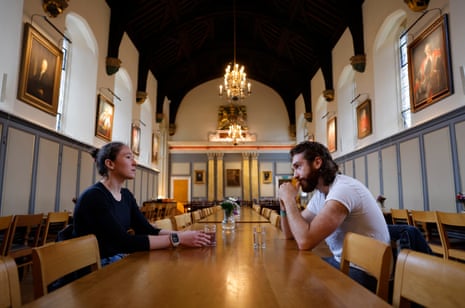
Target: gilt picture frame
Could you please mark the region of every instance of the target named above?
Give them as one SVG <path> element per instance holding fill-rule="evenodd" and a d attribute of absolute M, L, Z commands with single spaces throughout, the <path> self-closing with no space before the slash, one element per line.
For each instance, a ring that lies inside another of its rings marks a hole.
<path fill-rule="evenodd" d="M 240 169 L 226 169 L 226 185 L 228 186 L 235 187 L 240 186 Z"/>
<path fill-rule="evenodd" d="M 272 183 L 272 171 L 262 171 L 262 183 L 267 184 Z"/>
<path fill-rule="evenodd" d="M 337 118 L 338 117 L 334 116 L 327 121 L 327 147 L 330 153 L 335 152 L 337 149 Z"/>
<path fill-rule="evenodd" d="M 29 23 L 25 23 L 24 30 L 21 64 L 18 92 L 18 99 L 26 103 L 52 115 L 57 114 L 61 77 L 63 54 L 61 50 Z"/>
<path fill-rule="evenodd" d="M 364 138 L 369 135 L 372 134 L 372 122 L 371 103 L 371 99 L 367 99 L 364 101 L 356 107 L 357 129 L 357 135 L 358 139 L 360 139 Z"/>
<path fill-rule="evenodd" d="M 95 131 L 95 135 L 107 141 L 112 141 L 112 134 L 114 115 L 114 107 L 113 103 L 104 96 L 100 94 L 97 97 L 97 107 L 96 116 Z"/>
<path fill-rule="evenodd" d="M 428 27 L 416 38 L 407 46 L 410 95 L 411 112 L 416 112 L 453 94 L 453 86 L 451 65 L 448 26 L 448 15 L 445 14 L 440 17 Z"/>
<path fill-rule="evenodd" d="M 194 170 L 194 184 L 204 184 L 205 182 L 205 170 Z"/>
<path fill-rule="evenodd" d="M 131 129 L 131 149 L 133 153 L 133 154 L 138 155 L 140 154 L 140 146 L 141 130 L 139 126 L 135 124 L 132 124 Z"/>

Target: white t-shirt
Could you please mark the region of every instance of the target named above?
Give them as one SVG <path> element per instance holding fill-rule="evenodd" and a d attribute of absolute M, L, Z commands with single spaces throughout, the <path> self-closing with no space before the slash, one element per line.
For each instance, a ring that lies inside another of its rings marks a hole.
<path fill-rule="evenodd" d="M 330 185 L 327 197 L 317 189 L 305 210 L 313 212 L 316 216 L 321 211 L 327 200 L 335 200 L 343 204 L 348 209 L 349 214 L 338 228 L 332 233 L 325 240 L 336 260 L 340 262 L 345 234 L 348 232 L 353 232 L 375 238 L 386 243 L 390 244 L 390 237 L 386 222 L 382 212 L 371 193 L 362 183 L 355 179 L 348 176 L 338 174 L 332 184 Z"/>

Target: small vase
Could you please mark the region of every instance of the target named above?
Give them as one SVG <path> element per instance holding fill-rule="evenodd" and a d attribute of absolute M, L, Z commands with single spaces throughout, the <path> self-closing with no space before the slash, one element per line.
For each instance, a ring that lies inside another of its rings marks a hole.
<path fill-rule="evenodd" d="M 222 223 L 222 229 L 225 230 L 234 230 L 235 228 L 235 222 L 234 215 L 232 211 L 229 211 L 223 210 L 224 216 Z"/>

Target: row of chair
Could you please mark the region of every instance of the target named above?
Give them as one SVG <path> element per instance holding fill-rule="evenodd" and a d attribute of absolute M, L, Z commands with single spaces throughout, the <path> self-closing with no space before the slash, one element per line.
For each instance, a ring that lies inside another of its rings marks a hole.
<path fill-rule="evenodd" d="M 185 229 L 191 226 L 192 224 L 197 222 L 203 218 L 207 216 L 211 215 L 215 212 L 221 209 L 221 206 L 212 206 L 214 207 L 203 208 L 192 212 L 184 213 L 169 217 L 162 218 L 155 221 L 152 223 L 158 228 L 169 230 L 175 230 L 180 231 Z"/>
<path fill-rule="evenodd" d="M 89 269 L 87 273 L 101 269 L 100 257 L 97 238 L 93 235 L 87 235 L 69 240 L 49 244 L 38 247 L 32 249 L 33 266 L 34 296 L 36 299 L 48 293 L 49 287 L 59 279 L 83 269 Z M 0 307 L 21 307 L 21 292 L 19 282 L 18 271 L 13 257 L 9 256 L 0 256 Z"/>
<path fill-rule="evenodd" d="M 146 218 L 151 222 L 168 217 L 174 216 L 176 213 L 176 202 L 162 202 L 146 201 L 140 209 Z"/>
<path fill-rule="evenodd" d="M 395 265 L 394 283 L 392 301 L 393 307 L 410 307 L 410 301 L 426 307 L 461 307 L 465 301 L 465 294 L 462 290 L 465 283 L 465 264 L 410 250 L 405 249 L 400 252 Z M 391 278 L 392 258 L 391 246 L 373 238 L 348 232 L 344 240 L 340 270 L 349 275 L 349 264 L 354 264 L 362 268 L 377 279 L 376 295 L 389 302 L 389 282 Z"/>
<path fill-rule="evenodd" d="M 465 261 L 465 241 L 460 239 L 450 237 L 451 228 L 465 228 L 465 214 L 461 213 L 453 213 L 437 211 L 421 211 L 402 209 L 391 209 L 392 223 L 394 224 L 403 223 L 417 227 L 422 230 L 425 238 L 432 250 L 435 254 L 443 256 L 444 259 L 456 259 Z"/>
<path fill-rule="evenodd" d="M 0 245 L 0 254 L 3 256 L 9 255 L 16 261 L 18 268 L 26 267 L 32 263 L 32 248 L 44 245 L 49 242 L 54 241 L 58 231 L 64 228 L 68 223 L 70 217 L 68 212 L 50 212 L 46 217 L 45 222 L 43 213 L 39 214 L 0 216 L 0 231 L 2 234 Z"/>
<path fill-rule="evenodd" d="M 271 209 L 271 208 L 266 207 L 262 207 L 258 204 L 254 204 L 251 208 L 264 217 L 269 220 L 272 225 L 278 228 L 280 228 L 280 216 L 276 211 Z"/>

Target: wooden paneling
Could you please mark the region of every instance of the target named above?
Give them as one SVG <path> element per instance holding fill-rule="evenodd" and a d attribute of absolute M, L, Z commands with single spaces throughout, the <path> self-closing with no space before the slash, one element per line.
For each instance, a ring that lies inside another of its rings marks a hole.
<path fill-rule="evenodd" d="M 385 206 L 388 208 L 399 208 L 398 168 L 396 154 L 396 146 L 391 146 L 386 148 L 381 151 L 382 159 L 382 179 L 384 195 L 387 199 L 385 202 Z"/>
<path fill-rule="evenodd" d="M 378 196 L 381 190 L 380 189 L 380 178 L 379 165 L 378 152 L 375 152 L 368 155 L 367 156 L 368 180 L 367 185 L 369 189 L 374 195 L 376 197 Z"/>
<path fill-rule="evenodd" d="M 425 159 L 426 172 L 428 173 L 427 182 L 429 202 L 429 210 L 450 211 L 455 208 L 455 198 L 454 181 L 453 174 L 450 137 L 448 126 L 444 128 L 424 135 Z"/>
<path fill-rule="evenodd" d="M 354 164 L 355 162 L 355 177 L 361 182 L 366 185 L 366 175 L 365 156 L 355 159 Z"/>
<path fill-rule="evenodd" d="M 455 127 L 456 140 L 458 161 L 459 178 L 461 183 L 460 191 L 465 191 L 465 121 L 463 121 L 456 124 Z"/>
<path fill-rule="evenodd" d="M 423 192 L 421 168 L 420 151 L 418 137 L 401 143 L 400 144 L 401 166 L 402 182 L 403 202 L 404 208 L 419 210 L 424 210 L 423 206 L 424 202 L 423 197 Z"/>
<path fill-rule="evenodd" d="M 19 213 L 29 213 L 29 203 L 31 192 L 32 171 L 34 154 L 34 146 L 35 136 L 24 131 L 14 128 L 8 128 L 8 134 L 3 185 L 2 204 L 1 215 L 9 215 Z"/>
<path fill-rule="evenodd" d="M 34 213 L 46 213 L 55 211 L 58 166 L 59 162 L 59 144 L 50 140 L 41 137 L 39 140 L 38 159 L 37 166 L 35 202 L 35 206 Z"/>
<path fill-rule="evenodd" d="M 59 211 L 73 211 L 75 205 L 72 203 L 72 199 L 77 196 L 76 188 L 78 168 L 78 150 L 74 148 L 68 146 L 64 146 L 62 154 L 61 175 L 60 183 L 59 204 Z"/>

